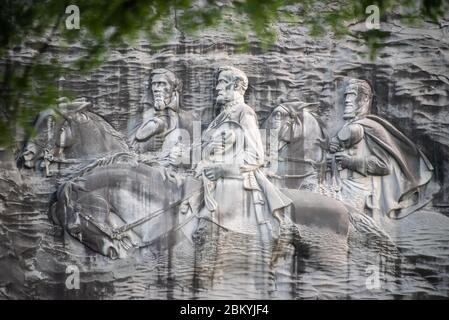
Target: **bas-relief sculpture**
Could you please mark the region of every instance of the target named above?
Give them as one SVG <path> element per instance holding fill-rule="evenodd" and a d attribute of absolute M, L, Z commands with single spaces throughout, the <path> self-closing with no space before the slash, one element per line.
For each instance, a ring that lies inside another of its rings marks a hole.
<path fill-rule="evenodd" d="M 176 144 L 168 145 L 164 142 L 151 160 L 141 157 L 149 151 L 137 148 L 137 154 L 127 151 L 100 158 L 88 164 L 73 178 L 61 186 L 57 194 L 57 202 L 52 206 L 51 215 L 53 221 L 63 226 L 68 233 L 94 250 L 112 258 L 124 257 L 129 249 L 149 245 L 172 232 L 174 239 L 191 241 L 207 229 L 204 225 L 213 224 L 234 232 L 254 234 L 273 241 L 284 242 L 288 236 L 293 246 L 301 236 L 295 223 L 310 224 L 328 228 L 339 234 L 347 234 L 349 219 L 346 206 L 333 199 L 293 189 L 283 190 L 276 187 L 266 176 L 263 171 L 265 160 L 263 144 L 257 122 L 257 116 L 253 109 L 244 103 L 243 95 L 248 85 L 246 74 L 236 68 L 228 67 L 219 70 L 217 89 L 217 102 L 223 106 L 222 111 L 202 134 L 202 160 L 193 166 L 192 175 L 179 174 L 176 169 L 180 152 Z M 138 127 L 137 132 L 155 120 L 151 117 Z M 122 141 L 117 133 L 105 137 L 113 141 Z M 158 89 L 158 85 L 152 85 L 153 94 Z M 131 140 L 135 142 L 137 134 L 133 133 Z M 169 95 L 164 100 L 169 104 L 171 100 Z M 315 202 L 311 206 L 310 198 Z M 90 134 L 86 129 L 83 134 Z"/>
<path fill-rule="evenodd" d="M 151 76 L 151 90 L 153 97 L 153 104 L 149 109 L 144 112 L 142 121 L 132 129 L 131 138 L 131 145 L 135 150 L 141 154 L 158 152 L 164 143 L 164 150 L 170 149 L 178 141 L 172 137 L 177 134 L 173 132 L 178 127 L 179 119 L 179 98 L 181 87 L 181 83 L 174 73 L 165 69 L 157 69 L 152 71 Z"/>
<path fill-rule="evenodd" d="M 294 263 L 294 257 L 305 253 L 302 243 L 306 237 L 327 237 L 330 233 L 346 242 L 349 231 L 356 219 L 385 219 L 405 217 L 426 205 L 436 189 L 431 186 L 432 165 L 413 142 L 387 121 L 370 113 L 373 92 L 368 82 L 351 78 L 345 89 L 344 125 L 335 137 L 328 137 L 325 125 L 319 118 L 319 104 L 296 101 L 281 101 L 264 124 L 266 136 L 260 131 L 256 111 L 243 100 L 249 80 L 244 72 L 234 67 L 226 66 L 217 70 L 216 101 L 221 111 L 201 134 L 201 141 L 191 141 L 187 146 L 179 122 L 181 82 L 171 70 L 155 69 L 150 74 L 152 102 L 140 120 L 133 121 L 127 137 L 117 131 L 103 119 L 88 110 L 90 103 L 84 98 L 72 102 L 62 99 L 55 115 L 50 111 L 40 114 L 36 123 L 40 136 L 26 144 L 20 161 L 24 167 L 42 170 L 47 174 L 66 171 L 70 173 L 60 184 L 49 214 L 52 221 L 63 228 L 73 239 L 88 247 L 92 255 L 99 254 L 115 259 L 127 259 L 145 249 L 157 254 L 180 248 L 194 253 L 211 244 L 216 249 L 230 241 L 224 234 L 242 234 L 255 238 L 259 245 L 255 249 L 268 254 L 266 274 Z M 201 152 L 200 162 L 193 162 L 198 145 Z M 315 235 L 303 234 L 303 229 L 310 228 Z M 242 251 L 252 250 L 246 244 L 242 244 Z"/>
<path fill-rule="evenodd" d="M 266 121 L 268 129 L 269 140 L 267 153 L 269 159 L 267 166 L 270 176 L 278 186 L 293 189 L 304 188 L 311 184 L 316 186 L 323 175 L 325 167 L 325 156 L 328 145 L 328 136 L 323 126 L 313 111 L 317 108 L 317 104 L 309 104 L 298 101 L 285 101 L 275 108 L 270 116 Z"/>
<path fill-rule="evenodd" d="M 328 158 L 328 162 L 331 167 L 339 166 L 336 173 L 339 179 L 343 199 L 351 203 L 356 207 L 372 215 L 373 211 L 394 218 L 401 218 L 413 212 L 427 204 L 431 199 L 431 194 L 427 187 L 432 177 L 433 168 L 426 156 L 418 149 L 414 143 L 387 121 L 370 113 L 373 95 L 371 87 L 365 80 L 351 79 L 345 90 L 345 108 L 343 117 L 346 122 L 343 127 L 331 141 L 330 150 L 332 156 Z"/>
<path fill-rule="evenodd" d="M 101 157 L 113 154 L 119 152 L 124 152 L 129 150 L 123 135 L 116 131 L 112 126 L 97 115 L 91 112 L 87 108 L 92 104 L 84 98 L 80 98 L 73 102 L 68 102 L 67 98 L 61 98 L 57 109 L 50 110 L 41 112 L 37 117 L 35 125 L 38 135 L 31 141 L 27 142 L 19 159 L 19 164 L 26 168 L 34 168 L 38 170 L 44 169 L 47 176 L 50 175 L 52 170 L 57 170 L 63 166 L 70 166 L 84 164 L 91 162 Z"/>

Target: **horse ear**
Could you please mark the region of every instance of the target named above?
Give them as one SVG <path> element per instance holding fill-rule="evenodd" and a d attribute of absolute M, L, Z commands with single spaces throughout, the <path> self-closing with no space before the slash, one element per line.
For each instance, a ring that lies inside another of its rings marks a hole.
<path fill-rule="evenodd" d="M 78 99 L 74 99 L 76 100 L 70 102 L 68 99 L 63 100 L 59 103 L 57 108 L 55 108 L 55 111 L 60 115 L 66 119 L 68 119 L 80 112 L 84 110 L 88 107 L 92 105 L 92 103 L 84 98 L 80 98 Z"/>

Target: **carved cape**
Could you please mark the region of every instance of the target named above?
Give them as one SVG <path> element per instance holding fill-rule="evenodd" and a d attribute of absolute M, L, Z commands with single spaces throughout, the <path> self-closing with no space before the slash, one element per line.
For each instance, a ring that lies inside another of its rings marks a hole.
<path fill-rule="evenodd" d="M 436 191 L 427 186 L 432 177 L 433 167 L 425 155 L 418 149 L 414 143 L 387 121 L 375 115 L 366 115 L 368 116 L 353 122 L 363 126 L 368 145 L 373 153 L 382 157 L 381 153 L 387 152 L 395 161 L 390 161 L 391 173 L 387 175 L 378 177 L 381 179 L 381 208 L 390 218 L 402 218 L 424 206 L 431 200 L 431 195 Z"/>

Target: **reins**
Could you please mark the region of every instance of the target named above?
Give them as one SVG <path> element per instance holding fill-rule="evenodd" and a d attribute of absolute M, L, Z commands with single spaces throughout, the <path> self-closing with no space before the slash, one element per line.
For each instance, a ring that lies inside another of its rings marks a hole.
<path fill-rule="evenodd" d="M 179 205 L 197 193 L 202 192 L 202 187 L 196 190 L 185 197 L 181 199 L 174 202 L 168 206 L 154 211 L 139 219 L 135 221 L 116 228 L 109 229 L 100 224 L 93 220 L 91 215 L 86 214 L 82 212 L 78 206 L 76 206 L 76 213 L 80 215 L 84 220 L 89 222 L 97 228 L 103 233 L 107 236 L 112 239 L 120 240 L 125 232 L 129 231 L 144 223 L 156 218 L 165 212 Z M 179 227 L 178 225 L 175 229 Z"/>

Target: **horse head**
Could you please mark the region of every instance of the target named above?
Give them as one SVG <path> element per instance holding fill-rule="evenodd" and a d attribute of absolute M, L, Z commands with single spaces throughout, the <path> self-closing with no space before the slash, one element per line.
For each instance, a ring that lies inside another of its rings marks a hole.
<path fill-rule="evenodd" d="M 56 113 L 63 119 L 56 124 L 54 133 L 55 135 L 55 146 L 61 149 L 68 149 L 72 147 L 77 141 L 80 137 L 79 127 L 83 124 L 88 123 L 90 120 L 87 109 L 91 104 L 91 103 L 83 99 L 73 102 L 71 105 L 70 102 L 65 102 L 61 103 L 57 109 L 55 109 Z"/>
<path fill-rule="evenodd" d="M 50 211 L 50 217 L 54 223 L 64 228 L 67 233 L 94 251 L 98 252 L 112 259 L 122 258 L 126 257 L 129 250 L 134 247 L 140 242 L 140 238 L 132 231 L 128 231 L 124 233 L 119 237 L 113 237 L 114 229 L 124 223 L 123 220 L 116 214 L 110 203 L 97 193 L 86 190 L 81 184 L 73 182 L 68 182 L 60 188 L 57 195 L 58 201 L 53 204 Z"/>
<path fill-rule="evenodd" d="M 327 136 L 322 125 L 313 112 L 319 105 L 315 103 L 305 103 L 298 101 L 282 101 L 273 111 L 268 119 L 268 127 L 271 137 L 270 144 L 276 143 L 276 145 L 270 147 L 270 162 L 274 172 L 279 178 L 292 180 L 287 186 L 298 187 L 303 180 L 302 176 L 306 176 L 312 173 L 317 173 L 321 168 L 327 143 Z"/>
<path fill-rule="evenodd" d="M 309 144 L 314 144 L 323 149 L 325 146 L 327 140 L 327 136 L 321 123 L 314 114 L 314 110 L 319 106 L 315 103 L 305 103 L 297 101 L 289 101 L 287 102 L 282 102 L 281 104 L 274 108 L 268 119 L 268 123 L 269 129 L 277 133 L 277 138 L 279 143 L 278 150 L 285 148 L 288 144 L 290 149 L 295 148 L 310 149 L 311 145 Z"/>
<path fill-rule="evenodd" d="M 56 114 L 54 109 L 48 109 L 40 112 L 37 116 L 34 122 L 34 130 L 35 134 L 26 140 L 18 158 L 18 166 L 38 170 L 43 168 L 45 155 L 49 148 L 54 144 L 55 136 L 53 132 L 55 125 L 61 125 L 62 119 Z"/>
<path fill-rule="evenodd" d="M 65 103 L 61 104 L 57 111 L 65 120 L 62 125 L 56 128 L 55 133 L 55 145 L 66 157 L 81 160 L 91 159 L 119 152 L 123 152 L 130 151 L 126 143 L 126 139 L 101 117 L 91 112 L 87 108 L 92 104 L 84 99 L 78 99 L 73 102 Z"/>
<path fill-rule="evenodd" d="M 124 138 L 112 126 L 99 116 L 91 112 L 86 109 L 92 104 L 84 99 L 77 99 L 72 102 L 63 97 L 59 102 L 58 108 L 52 109 L 40 113 L 35 124 L 35 129 L 37 136 L 27 142 L 20 156 L 21 161 L 26 168 L 34 168 L 41 167 L 44 161 L 65 163 L 80 162 L 94 159 L 119 152 L 127 152 L 129 149 Z"/>

